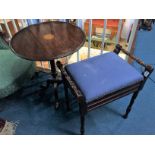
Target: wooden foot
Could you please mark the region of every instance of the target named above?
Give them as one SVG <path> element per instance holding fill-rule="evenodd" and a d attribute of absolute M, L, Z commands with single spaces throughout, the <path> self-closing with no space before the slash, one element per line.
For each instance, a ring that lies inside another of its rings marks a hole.
<path fill-rule="evenodd" d="M 84 130 L 85 118 L 84 116 L 79 117 L 81 118 L 81 126 L 80 131 L 81 135 L 84 135 L 85 130 L 84 132 Z"/>
<path fill-rule="evenodd" d="M 126 112 L 123 116 L 124 120 L 125 119 L 127 118 L 129 113 L 130 113 L 131 110 L 135 100 L 139 92 L 140 91 L 138 91 L 134 93 L 131 99 L 130 103 L 127 108 L 126 111 Z"/>

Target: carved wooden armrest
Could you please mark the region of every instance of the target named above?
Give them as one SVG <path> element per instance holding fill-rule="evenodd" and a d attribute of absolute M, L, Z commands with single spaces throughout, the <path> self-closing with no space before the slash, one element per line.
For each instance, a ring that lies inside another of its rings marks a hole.
<path fill-rule="evenodd" d="M 154 69 L 151 65 L 147 64 L 146 64 L 140 59 L 131 54 L 127 51 L 124 49 L 123 49 L 121 45 L 117 44 L 113 52 L 116 52 L 114 53 L 119 54 L 120 50 L 121 51 L 127 55 L 132 59 L 145 68 L 145 71 L 143 73 L 144 76 L 146 76 L 146 72 L 149 72 L 150 75 L 152 73 Z"/>
<path fill-rule="evenodd" d="M 74 92 L 76 96 L 81 103 L 84 101 L 84 97 L 82 93 L 81 94 L 81 90 L 80 92 L 79 90 L 75 83 L 68 74 L 66 70 L 64 68 L 61 62 L 59 61 L 56 62 L 58 68 L 60 69 L 64 83 L 65 81 L 69 83 L 67 84 L 69 84 L 71 88 Z"/>

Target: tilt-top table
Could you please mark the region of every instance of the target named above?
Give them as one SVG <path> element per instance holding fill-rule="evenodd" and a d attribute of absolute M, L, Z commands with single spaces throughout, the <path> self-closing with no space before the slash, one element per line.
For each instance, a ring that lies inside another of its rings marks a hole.
<path fill-rule="evenodd" d="M 53 78 L 54 79 L 50 80 L 50 83 L 54 84 L 55 104 L 57 108 L 59 104 L 58 100 L 57 85 L 60 81 L 57 77 L 56 67 L 55 63 L 55 59 L 58 59 L 72 54 L 80 49 L 83 45 L 85 41 L 85 35 L 83 31 L 80 28 L 69 23 L 56 21 L 52 21 L 50 22 L 46 22 L 33 25 L 27 27 L 23 29 L 14 35 L 11 41 L 11 46 L 15 54 L 22 58 L 33 61 L 50 61 L 51 69 L 51 73 Z"/>

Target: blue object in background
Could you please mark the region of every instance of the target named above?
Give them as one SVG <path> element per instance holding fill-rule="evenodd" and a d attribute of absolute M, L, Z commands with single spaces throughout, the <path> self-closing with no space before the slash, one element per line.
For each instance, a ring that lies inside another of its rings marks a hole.
<path fill-rule="evenodd" d="M 84 26 L 83 21 L 82 19 L 77 19 L 76 22 L 77 26 L 83 29 Z"/>
<path fill-rule="evenodd" d="M 66 22 L 66 19 L 59 19 L 59 21 L 64 22 Z"/>
<path fill-rule="evenodd" d="M 40 20 L 38 19 L 28 19 L 26 20 L 28 25 L 36 24 L 40 23 Z"/>

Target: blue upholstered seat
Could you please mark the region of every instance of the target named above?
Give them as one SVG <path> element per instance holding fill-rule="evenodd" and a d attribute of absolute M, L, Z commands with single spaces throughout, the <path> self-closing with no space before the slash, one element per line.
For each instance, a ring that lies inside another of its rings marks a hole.
<path fill-rule="evenodd" d="M 84 60 L 77 63 L 71 64 L 66 66 L 67 71 L 75 81 L 78 86 L 84 95 L 87 103 L 97 99 L 103 97 L 108 94 L 116 91 L 136 83 L 143 80 L 143 76 L 129 64 L 124 60 L 114 53 L 110 52 L 108 53 Z"/>

